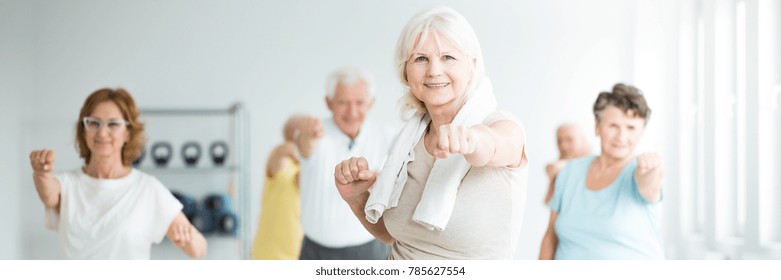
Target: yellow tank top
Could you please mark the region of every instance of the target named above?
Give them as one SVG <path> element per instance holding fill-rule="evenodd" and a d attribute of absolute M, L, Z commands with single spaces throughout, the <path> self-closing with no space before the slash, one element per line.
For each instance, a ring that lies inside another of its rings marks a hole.
<path fill-rule="evenodd" d="M 300 170 L 298 164 L 292 161 L 286 161 L 283 169 L 272 177 L 266 177 L 262 200 L 260 216 L 258 221 L 259 225 L 253 244 L 252 253 L 252 258 L 258 260 L 298 260 L 303 237 L 303 233 L 300 223 L 300 208 L 299 189 L 296 178 Z"/>

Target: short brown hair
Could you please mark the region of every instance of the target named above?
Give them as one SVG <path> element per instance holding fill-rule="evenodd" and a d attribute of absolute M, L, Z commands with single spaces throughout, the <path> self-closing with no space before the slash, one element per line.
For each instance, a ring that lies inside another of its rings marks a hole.
<path fill-rule="evenodd" d="M 86 163 L 84 164 L 89 164 L 91 157 L 91 152 L 87 146 L 85 126 L 82 123 L 82 119 L 90 115 L 98 105 L 104 102 L 112 102 L 118 106 L 122 114 L 128 125 L 129 141 L 123 145 L 121 158 L 123 166 L 129 166 L 140 156 L 146 141 L 144 125 L 139 119 L 140 113 L 131 95 L 125 89 L 119 88 L 115 89 L 103 88 L 95 91 L 86 99 L 81 109 L 76 126 L 76 136 L 77 150 Z"/>
<path fill-rule="evenodd" d="M 648 106 L 646 101 L 641 91 L 635 87 L 619 83 L 613 86 L 612 92 L 601 92 L 593 106 L 593 112 L 597 123 L 600 123 L 602 119 L 602 112 L 609 106 L 613 106 L 622 110 L 625 114 L 629 114 L 629 110 L 636 116 L 644 119 L 644 123 L 647 124 L 651 114 L 651 110 Z"/>

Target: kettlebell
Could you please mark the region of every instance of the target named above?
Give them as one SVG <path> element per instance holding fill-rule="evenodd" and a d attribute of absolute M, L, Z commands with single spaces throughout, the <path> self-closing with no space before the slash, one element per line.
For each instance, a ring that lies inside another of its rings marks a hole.
<path fill-rule="evenodd" d="M 201 146 L 197 142 L 191 141 L 184 144 L 181 149 L 181 154 L 186 166 L 188 167 L 192 167 L 196 166 L 199 159 L 201 155 Z"/>
<path fill-rule="evenodd" d="M 154 144 L 151 149 L 151 155 L 155 162 L 156 166 L 161 167 L 165 167 L 173 155 L 172 150 L 172 145 L 167 142 L 162 141 Z M 166 152 L 159 152 L 163 150 Z"/>
<path fill-rule="evenodd" d="M 216 141 L 211 144 L 210 149 L 210 154 L 213 161 L 216 166 L 221 166 L 224 164 L 228 154 L 228 146 L 226 142 L 222 141 Z"/>

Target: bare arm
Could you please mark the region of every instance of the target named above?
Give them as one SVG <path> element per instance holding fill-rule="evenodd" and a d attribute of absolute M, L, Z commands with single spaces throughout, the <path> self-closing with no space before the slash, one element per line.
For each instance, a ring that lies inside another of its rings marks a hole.
<path fill-rule="evenodd" d="M 518 167 L 523 165 L 526 160 L 523 156 L 525 147 L 523 130 L 516 124 L 507 120 L 501 120 L 493 123 L 489 126 L 483 125 L 476 125 L 467 128 L 459 125 L 447 124 L 440 126 L 439 130 L 436 157 L 443 158 L 450 154 L 463 154 L 465 158 L 472 166 L 479 167 L 485 166 Z"/>
<path fill-rule="evenodd" d="M 551 200 L 555 190 L 555 177 L 549 181 L 548 191 L 545 197 L 544 203 L 547 205 L 550 201 Z"/>
<path fill-rule="evenodd" d="M 60 182 L 50 173 L 54 170 L 55 164 L 55 152 L 50 150 L 36 150 L 31 152 L 30 156 L 30 160 L 33 171 L 33 178 L 36 189 L 40 199 L 46 207 L 55 209 L 59 212 L 61 187 Z"/>
<path fill-rule="evenodd" d="M 297 157 L 295 153 L 295 148 L 293 142 L 287 142 L 283 144 L 276 147 L 271 153 L 267 161 L 266 168 L 266 177 L 270 178 L 273 177 L 284 168 L 287 161 L 289 160 L 293 161 L 297 161 Z"/>
<path fill-rule="evenodd" d="M 545 198 L 545 204 L 549 203 L 554 193 L 555 189 L 555 180 L 558 173 L 563 167 L 567 162 L 567 160 L 559 160 L 546 166 L 546 173 L 549 178 L 549 182 L 548 191 Z"/>
<path fill-rule="evenodd" d="M 336 165 L 334 174 L 336 186 L 340 194 L 364 227 L 376 238 L 382 242 L 389 245 L 395 243 L 395 238 L 391 236 L 384 224 L 384 219 L 380 218 L 376 224 L 372 224 L 366 219 L 365 208 L 369 195 L 368 189 L 373 185 L 376 180 L 378 174 L 374 173 L 369 170 L 368 161 L 364 158 L 351 158 Z"/>
<path fill-rule="evenodd" d="M 493 123 L 489 126 L 481 125 L 472 126 L 481 142 L 477 147 L 474 153 L 465 155 L 466 160 L 474 166 L 485 166 L 483 165 L 503 167 L 501 166 L 516 167 L 521 166 L 524 160 L 522 154 L 525 148 L 524 137 L 522 129 L 516 124 L 507 120 L 501 120 Z"/>
<path fill-rule="evenodd" d="M 202 234 L 193 226 L 181 211 L 174 219 L 169 227 L 166 235 L 172 242 L 176 246 L 189 256 L 195 258 L 200 258 L 206 255 L 207 251 L 207 242 Z"/>
<path fill-rule="evenodd" d="M 544 237 L 541 245 L 539 259 L 542 260 L 553 260 L 555 257 L 555 252 L 558 245 L 558 239 L 556 234 L 554 225 L 558 215 L 558 213 L 554 211 L 551 211 L 550 219 L 548 228 Z"/>
<path fill-rule="evenodd" d="M 395 238 L 391 236 L 386 227 L 384 223 L 384 219 L 381 217 L 376 224 L 370 223 L 366 218 L 365 207 L 368 200 L 369 194 L 368 192 L 363 192 L 354 202 L 347 202 L 353 212 L 360 221 L 363 226 L 376 238 L 380 241 L 387 245 L 391 245 L 395 242 Z M 376 180 L 376 174 L 375 177 Z"/>
<path fill-rule="evenodd" d="M 289 118 L 285 125 L 285 133 L 284 131 L 285 138 L 292 138 L 292 140 L 298 149 L 302 157 L 307 158 L 310 156 L 316 146 L 318 141 L 323 136 L 323 129 L 321 121 L 316 118 L 308 116 L 297 115 Z"/>
<path fill-rule="evenodd" d="M 661 197 L 661 191 L 664 175 L 664 169 L 660 155 L 656 153 L 645 153 L 637 156 L 637 168 L 635 172 L 635 179 L 638 186 L 638 190 L 645 200 L 649 202 L 657 202 Z"/>

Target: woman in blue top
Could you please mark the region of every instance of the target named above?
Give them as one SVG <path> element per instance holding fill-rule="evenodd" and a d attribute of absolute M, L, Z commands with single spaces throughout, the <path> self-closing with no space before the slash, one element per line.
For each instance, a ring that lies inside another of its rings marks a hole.
<path fill-rule="evenodd" d="M 596 124 L 595 130 L 601 141 L 601 155 L 584 157 L 570 161 L 555 179 L 555 190 L 550 203 L 551 213 L 549 226 L 541 245 L 540 259 L 664 259 L 658 213 L 664 171 L 661 158 L 657 153 L 646 153 L 633 157 L 634 149 L 642 137 L 651 112 L 642 94 L 637 88 L 617 83 L 611 92 L 601 92 L 593 107 Z"/>

